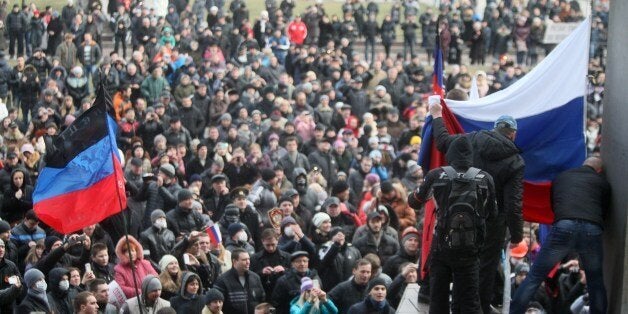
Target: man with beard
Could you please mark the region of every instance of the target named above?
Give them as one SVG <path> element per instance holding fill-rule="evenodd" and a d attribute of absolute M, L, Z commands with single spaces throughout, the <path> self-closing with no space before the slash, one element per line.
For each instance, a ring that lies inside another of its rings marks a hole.
<path fill-rule="evenodd" d="M 200 213 L 192 209 L 193 199 L 192 193 L 186 189 L 182 189 L 177 196 L 178 204 L 174 209 L 170 210 L 166 216 L 167 222 L 167 226 L 174 234 L 178 238 L 189 234 L 193 231 L 203 230 L 205 226 L 203 219 Z"/>
<path fill-rule="evenodd" d="M 290 266 L 290 254 L 283 251 L 278 248 L 278 240 L 274 229 L 268 228 L 263 231 L 261 236 L 262 240 L 263 249 L 253 255 L 251 269 L 261 277 L 264 288 L 267 295 L 271 295 L 276 285 L 277 281 L 285 272 Z"/>

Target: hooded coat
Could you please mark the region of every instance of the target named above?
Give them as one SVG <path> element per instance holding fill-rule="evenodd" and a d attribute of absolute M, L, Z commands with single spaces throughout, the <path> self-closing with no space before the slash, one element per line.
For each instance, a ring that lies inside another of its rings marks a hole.
<path fill-rule="evenodd" d="M 183 275 L 179 294 L 171 299 L 171 307 L 174 308 L 177 313 L 201 313 L 205 305 L 204 303 L 204 299 L 201 294 L 203 290 L 201 278 L 196 274 L 192 272 L 185 272 Z M 186 288 L 187 284 L 194 279 L 196 279 L 199 283 L 199 288 L 197 294 L 193 295 L 187 293 Z"/>
<path fill-rule="evenodd" d="M 132 236 L 128 236 L 130 246 L 135 249 L 137 256 L 135 263 L 135 276 L 134 278 L 131 269 L 132 265 L 128 253 L 125 253 L 126 245 L 125 237 L 121 238 L 116 245 L 115 251 L 119 262 L 114 268 L 115 272 L 115 279 L 128 299 L 134 297 L 141 292 L 135 289 L 135 285 L 140 286 L 142 282 L 142 279 L 149 275 L 153 275 L 157 276 L 155 269 L 151 266 L 150 262 L 143 258 L 143 248 L 139 242 Z"/>
<path fill-rule="evenodd" d="M 142 292 L 140 296 L 142 305 L 142 313 L 148 313 L 150 314 L 155 313 L 162 308 L 166 308 L 171 306 L 170 302 L 159 297 L 152 306 L 147 306 L 144 296 L 148 295 L 149 291 L 147 291 L 150 283 L 154 280 L 159 281 L 159 279 L 155 276 L 150 276 L 149 279 L 145 278 L 142 282 L 141 287 Z M 120 311 L 120 313 L 125 314 L 139 314 L 140 310 L 138 301 L 138 297 L 134 297 L 126 301 L 126 302 Z"/>
<path fill-rule="evenodd" d="M 439 151 L 446 152 L 455 139 L 461 136 L 468 137 L 472 147 L 472 165 L 485 171 L 492 176 L 496 189 L 496 196 L 498 212 L 505 215 L 508 228 L 511 235 L 511 243 L 517 243 L 522 241 L 523 235 L 522 203 L 523 187 L 523 178 L 525 163 L 520 155 L 520 151 L 513 141 L 493 130 L 489 131 L 485 130 L 462 135 L 449 135 L 444 125 L 442 118 L 436 118 L 433 123 L 434 135 Z"/>
<path fill-rule="evenodd" d="M 33 191 L 33 187 L 27 184 L 27 179 L 28 175 L 26 169 L 16 168 L 11 173 L 10 188 L 5 189 L 4 197 L 2 203 L 2 218 L 10 223 L 19 221 L 24 218 L 25 213 L 29 210 L 33 208 L 32 195 Z M 17 172 L 21 172 L 24 177 L 24 181 L 20 189 L 22 190 L 22 194 L 20 198 L 15 197 L 18 190 L 18 188 L 13 182 L 13 178 Z"/>
<path fill-rule="evenodd" d="M 60 283 L 63 279 L 63 276 L 69 276 L 69 271 L 64 268 L 53 268 L 48 275 L 48 283 L 49 289 L 48 296 L 48 300 L 51 310 L 55 313 L 73 313 L 74 309 L 72 299 L 73 299 L 69 292 L 71 290 L 62 290 L 60 287 Z"/>

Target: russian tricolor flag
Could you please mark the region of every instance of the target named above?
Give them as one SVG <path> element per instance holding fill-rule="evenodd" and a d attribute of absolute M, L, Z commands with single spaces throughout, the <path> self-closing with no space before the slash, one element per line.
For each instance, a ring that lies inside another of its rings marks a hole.
<path fill-rule="evenodd" d="M 588 18 L 565 39 L 540 63 L 531 71 L 508 88 L 480 99 L 465 102 L 446 100 L 446 106 L 443 106 L 443 119 L 450 133 L 470 132 L 485 129 L 492 129 L 494 121 L 501 115 L 511 115 L 517 120 L 518 128 L 516 143 L 522 150 L 522 155 L 526 163 L 524 191 L 524 220 L 550 224 L 554 220 L 549 197 L 552 179 L 560 172 L 581 165 L 586 156 L 584 132 L 585 114 L 584 98 L 586 91 L 590 22 Z M 431 116 L 427 118 L 425 123 L 419 162 L 425 171 L 442 165 L 444 161 L 435 148 L 432 142 Z M 426 210 L 425 224 L 427 228 L 432 222 Z"/>
<path fill-rule="evenodd" d="M 97 223 L 110 216 L 119 212 L 126 207 L 126 199 L 123 174 L 115 138 L 117 125 L 108 112 L 111 105 L 111 100 L 102 86 L 98 91 L 97 97 L 92 107 L 80 116 L 64 131 L 54 139 L 47 138 L 46 143 L 45 167 L 41 172 L 33 193 L 34 209 L 42 221 L 59 232 L 66 234 L 79 230 L 86 226 Z"/>
<path fill-rule="evenodd" d="M 218 244 L 222 242 L 221 233 L 218 225 L 214 224 L 211 220 L 205 229 L 210 238 L 210 241 L 216 244 Z"/>

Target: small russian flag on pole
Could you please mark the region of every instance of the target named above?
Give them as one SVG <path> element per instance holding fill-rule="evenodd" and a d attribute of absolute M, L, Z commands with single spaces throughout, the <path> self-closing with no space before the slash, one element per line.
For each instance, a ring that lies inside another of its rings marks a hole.
<path fill-rule="evenodd" d="M 210 221 L 207 225 L 206 229 L 205 230 L 209 236 L 211 241 L 216 244 L 218 244 L 222 242 L 221 234 L 219 226 Z"/>

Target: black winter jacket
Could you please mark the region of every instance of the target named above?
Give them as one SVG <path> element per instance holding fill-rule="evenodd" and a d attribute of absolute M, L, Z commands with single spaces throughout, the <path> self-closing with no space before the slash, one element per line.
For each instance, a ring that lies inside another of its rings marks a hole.
<path fill-rule="evenodd" d="M 23 288 L 18 288 L 15 286 L 10 284 L 3 279 L 0 283 L 0 313 L 12 313 L 16 305 L 15 301 L 22 292 Z M 0 262 L 0 278 L 7 278 L 13 276 L 20 276 L 20 273 L 15 263 L 14 263 L 4 258 Z"/>
<path fill-rule="evenodd" d="M 450 144 L 459 136 L 467 136 L 471 143 L 473 152 L 473 166 L 485 171 L 493 177 L 496 195 L 498 212 L 506 216 L 507 225 L 511 235 L 511 243 L 518 243 L 522 241 L 523 235 L 522 203 L 523 185 L 523 179 L 525 164 L 518 147 L 509 139 L 497 132 L 484 130 L 461 135 L 449 135 L 441 117 L 433 120 L 434 135 L 439 151 L 446 152 Z M 489 229 L 490 224 L 486 224 Z"/>
<path fill-rule="evenodd" d="M 316 271 L 316 270 L 311 269 L 304 274 L 297 273 L 295 269 L 292 268 L 287 270 L 285 274 L 279 278 L 275 287 L 271 299 L 271 303 L 277 308 L 277 314 L 290 314 L 290 303 L 296 296 L 300 295 L 301 281 L 302 277 L 308 277 L 314 280 L 320 280 Z"/>
<path fill-rule="evenodd" d="M 140 242 L 144 249 L 148 249 L 150 252 L 150 258 L 154 263 L 158 263 L 161 258 L 162 257 L 167 254 L 170 254 L 175 245 L 176 240 L 175 234 L 171 230 L 167 229 L 159 229 L 153 226 L 152 226 L 140 233 Z"/>
<path fill-rule="evenodd" d="M 338 313 L 341 314 L 347 313 L 350 307 L 364 299 L 367 294 L 366 285 L 358 285 L 353 279 L 349 279 L 339 284 L 330 291 L 329 290 L 328 296 L 338 308 Z"/>
<path fill-rule="evenodd" d="M 214 287 L 223 293 L 225 299 L 224 301 L 223 312 L 226 313 L 253 314 L 255 311 L 255 307 L 266 299 L 265 293 L 259 276 L 252 271 L 248 271 L 245 276 L 245 286 L 241 285 L 239 280 L 237 271 L 233 268 L 219 276 L 214 286 Z"/>

